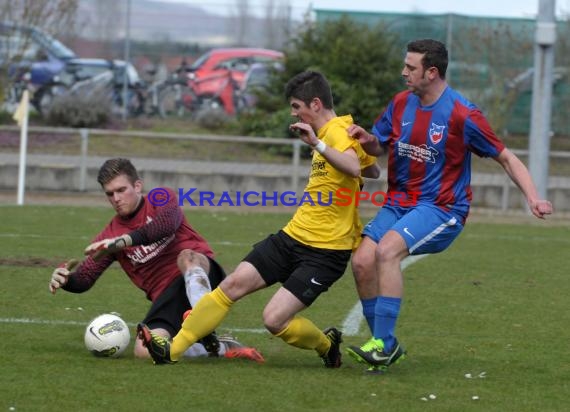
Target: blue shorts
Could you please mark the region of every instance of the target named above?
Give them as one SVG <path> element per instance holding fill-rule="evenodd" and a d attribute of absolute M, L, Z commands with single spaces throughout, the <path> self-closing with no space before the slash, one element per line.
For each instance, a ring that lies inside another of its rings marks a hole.
<path fill-rule="evenodd" d="M 445 211 L 435 205 L 423 204 L 412 207 L 384 206 L 370 222 L 363 228 L 363 235 L 368 237 L 377 243 L 390 229 L 399 233 L 405 241 L 410 255 L 438 253 L 446 249 L 460 233 L 463 228 L 460 218 L 454 214 Z"/>

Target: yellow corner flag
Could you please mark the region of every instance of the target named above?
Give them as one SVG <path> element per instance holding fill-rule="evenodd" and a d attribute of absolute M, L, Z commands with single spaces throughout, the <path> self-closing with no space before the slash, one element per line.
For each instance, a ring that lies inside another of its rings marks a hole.
<path fill-rule="evenodd" d="M 29 94 L 28 90 L 24 90 L 21 100 L 15 112 L 14 113 L 13 118 L 18 124 L 18 126 L 22 127 L 25 118 L 27 117 L 29 108 Z"/>

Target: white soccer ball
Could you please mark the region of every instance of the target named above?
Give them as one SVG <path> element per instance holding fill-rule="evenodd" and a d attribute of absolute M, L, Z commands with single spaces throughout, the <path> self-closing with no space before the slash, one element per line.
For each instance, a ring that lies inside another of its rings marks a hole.
<path fill-rule="evenodd" d="M 86 348 L 94 355 L 98 357 L 118 357 L 125 351 L 129 344 L 130 340 L 130 332 L 128 326 L 119 316 L 112 314 L 102 314 L 91 321 L 85 331 L 84 340 Z"/>

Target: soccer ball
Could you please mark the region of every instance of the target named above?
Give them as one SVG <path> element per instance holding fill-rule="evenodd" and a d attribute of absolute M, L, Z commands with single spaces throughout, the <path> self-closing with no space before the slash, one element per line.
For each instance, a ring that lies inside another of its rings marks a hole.
<path fill-rule="evenodd" d="M 94 355 L 98 357 L 118 357 L 125 351 L 129 344 L 130 340 L 130 334 L 129 329 L 125 322 L 118 316 L 113 314 L 102 314 L 91 321 L 85 331 L 84 340 L 86 348 Z"/>

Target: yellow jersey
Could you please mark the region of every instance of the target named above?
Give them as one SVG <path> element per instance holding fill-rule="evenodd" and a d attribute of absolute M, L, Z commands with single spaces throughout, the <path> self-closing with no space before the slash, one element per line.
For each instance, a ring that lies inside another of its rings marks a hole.
<path fill-rule="evenodd" d="M 349 190 L 352 194 L 361 189 L 362 177 L 351 177 L 335 168 L 318 152 L 314 151 L 312 157 L 311 170 L 308 182 L 299 200 L 300 205 L 292 218 L 283 229 L 288 235 L 300 242 L 312 247 L 337 250 L 352 250 L 360 239 L 359 231 L 362 227 L 355 202 L 346 205 L 346 198 L 339 202 L 343 205 L 337 204 L 339 200 L 337 193 L 338 189 Z M 346 115 L 333 118 L 317 131 L 317 137 L 328 145 L 342 153 L 351 148 L 357 153 L 362 169 L 374 163 L 376 158 L 365 153 L 358 142 L 348 136 L 347 129 L 353 122 L 351 115 Z"/>

